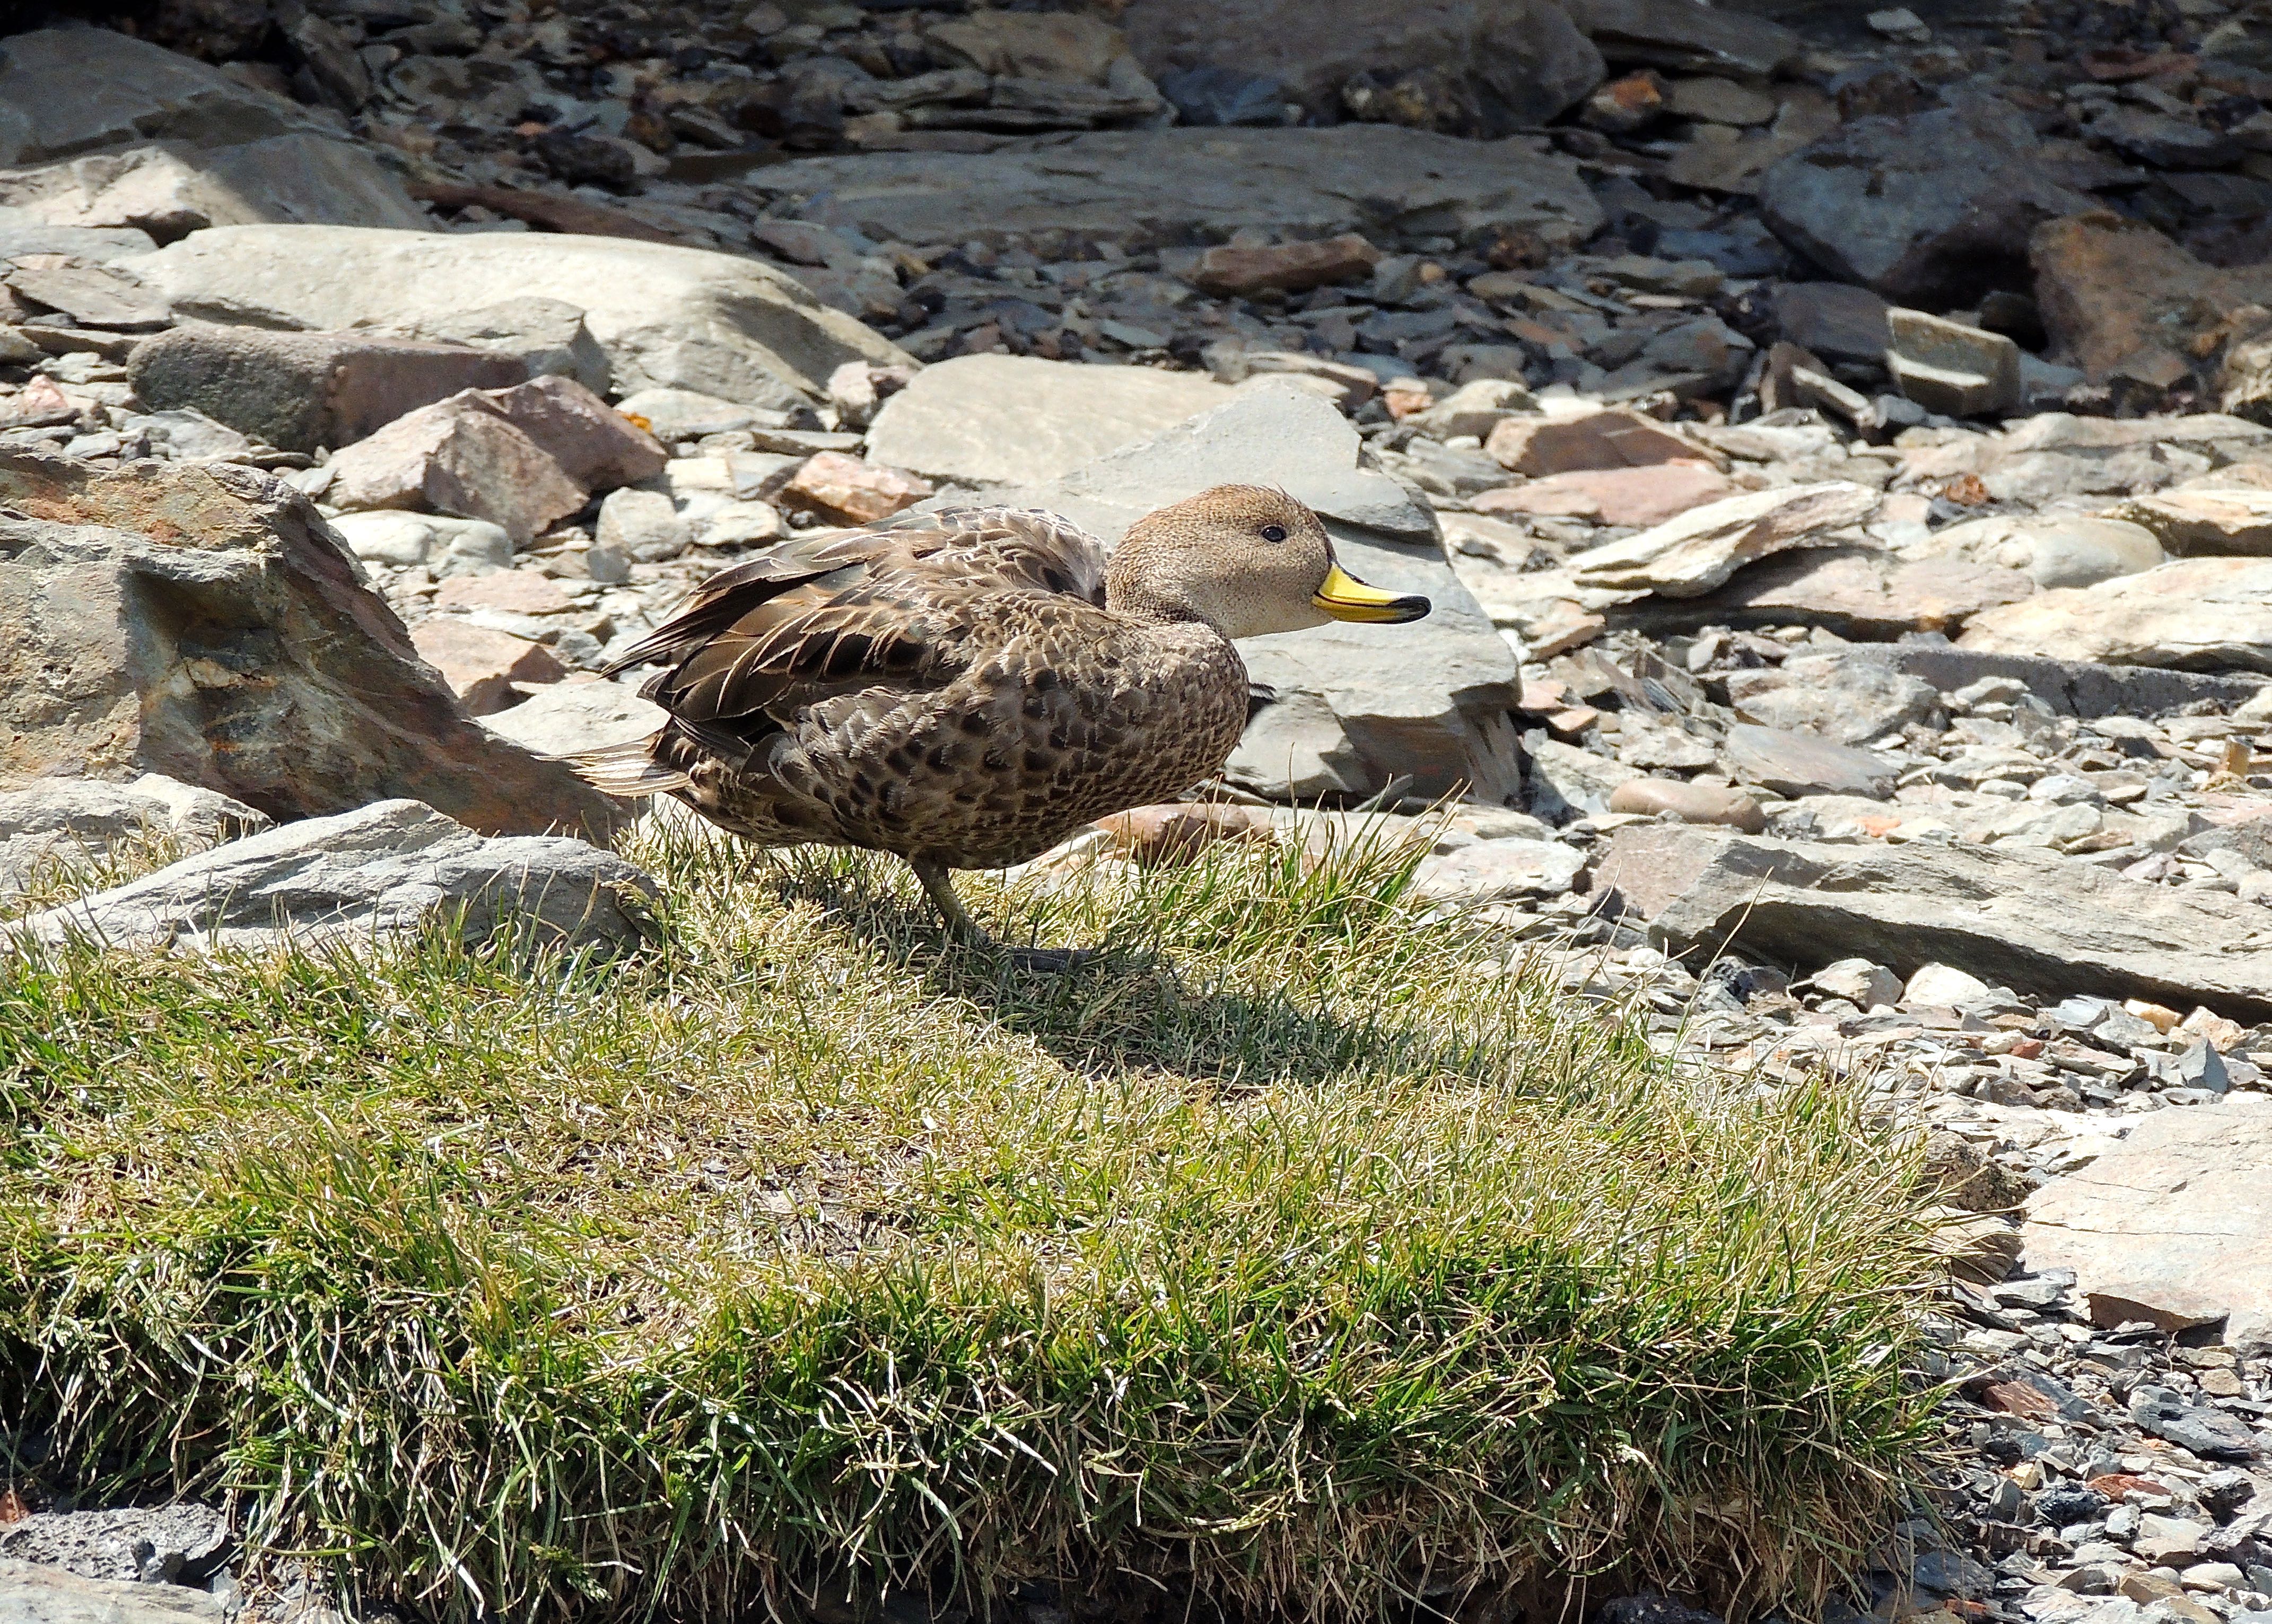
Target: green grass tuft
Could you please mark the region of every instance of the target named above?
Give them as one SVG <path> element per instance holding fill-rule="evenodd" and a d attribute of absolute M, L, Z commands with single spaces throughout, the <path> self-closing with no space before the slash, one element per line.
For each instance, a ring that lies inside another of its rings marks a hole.
<path fill-rule="evenodd" d="M 1674 1076 L 1625 1025 L 1498 962 L 1491 941 L 1400 906 L 1412 854 L 1363 849 L 1308 872 L 1292 856 L 1232 852 L 1065 894 L 968 885 L 980 914 L 1013 938 L 1108 944 L 1097 963 L 1058 978 L 942 946 L 909 877 L 887 860 L 810 851 L 770 857 L 679 834 L 638 850 L 666 883 L 667 946 L 613 965 L 460 952 L 437 935 L 374 954 L 154 959 L 78 949 L 0 957 L 0 1430 L 47 1481 L 91 1490 L 235 1493 L 260 1547 L 321 1554 L 363 1596 L 404 1595 L 440 1618 L 711 1617 L 840 1584 L 981 1595 L 1027 1575 L 1161 1586 L 1236 1611 L 1377 1617 L 1604 1565 L 1742 1606 L 1812 1596 L 1873 1532 L 1927 1419 L 1903 1375 L 1924 1261 L 1904 1153 L 1847 1092 Z"/>

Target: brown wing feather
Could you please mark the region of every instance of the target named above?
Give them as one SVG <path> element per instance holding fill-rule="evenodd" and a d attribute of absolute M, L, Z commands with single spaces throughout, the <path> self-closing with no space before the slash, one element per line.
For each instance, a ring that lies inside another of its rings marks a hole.
<path fill-rule="evenodd" d="M 856 531 L 795 540 L 714 578 L 610 669 L 665 660 L 672 664 L 643 691 L 687 723 L 729 723 L 737 735 L 787 724 L 799 709 L 841 694 L 884 686 L 936 687 L 965 669 L 968 616 L 999 594 L 1039 591 L 1102 605 L 1102 550 L 1092 537 L 1058 516 L 1033 510 L 973 509 L 900 519 Z"/>

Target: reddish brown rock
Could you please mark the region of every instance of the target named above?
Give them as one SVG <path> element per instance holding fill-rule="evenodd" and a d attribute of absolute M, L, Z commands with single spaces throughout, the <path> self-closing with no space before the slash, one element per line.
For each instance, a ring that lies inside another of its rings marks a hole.
<path fill-rule="evenodd" d="M 59 459 L 0 453 L 0 775 L 73 775 L 121 779 L 152 771 L 224 793 L 282 821 L 347 811 L 392 797 L 415 797 L 484 833 L 535 833 L 555 827 L 607 833 L 618 809 L 562 767 L 497 738 L 470 721 L 307 500 L 273 477 L 240 466 L 141 462 L 111 472 Z"/>
<path fill-rule="evenodd" d="M 506 529 L 518 546 L 584 506 L 589 494 L 528 436 L 486 406 L 479 395 L 467 393 L 414 412 L 333 457 L 325 498 L 334 507 L 350 510 L 403 509 L 489 520 Z"/>
<path fill-rule="evenodd" d="M 527 436 L 558 465 L 567 477 L 590 492 L 603 491 L 651 477 L 663 468 L 669 454 L 652 435 L 611 408 L 583 384 L 562 376 L 545 376 L 515 387 L 488 392 L 483 397 L 489 408 Z"/>
<path fill-rule="evenodd" d="M 1300 291 L 1368 275 L 1382 254 L 1361 236 L 1350 234 L 1320 241 L 1297 242 L 1257 247 L 1218 246 L 1207 250 L 1188 279 L 1201 290 L 1221 296 L 1240 296 L 1267 288 Z"/>
<path fill-rule="evenodd" d="M 542 686 L 560 681 L 567 673 L 544 645 L 445 614 L 424 620 L 410 632 L 418 654 L 442 673 L 469 716 L 489 715 L 511 707 L 526 697 L 513 685 Z"/>
<path fill-rule="evenodd" d="M 850 524 L 870 523 L 904 510 L 934 494 L 930 482 L 903 470 L 864 463 L 842 453 L 823 452 L 810 458 L 774 497 L 778 505 L 817 513 L 826 518 Z"/>
<path fill-rule="evenodd" d="M 1144 867 L 1178 866 L 1191 863 L 1207 849 L 1220 843 L 1269 843 L 1273 839 L 1269 808 L 1206 804 L 1170 804 L 1135 808 L 1101 820 L 1097 827 L 1108 834 L 1110 852 Z"/>
<path fill-rule="evenodd" d="M 560 613 L 572 607 L 574 602 L 555 580 L 524 568 L 452 577 L 441 582 L 433 600 L 436 609 L 482 608 L 533 615 Z"/>
<path fill-rule="evenodd" d="M 1486 443 L 1485 451 L 1504 468 L 1535 478 L 1583 469 L 1609 469 L 1696 460 L 1705 455 L 1697 445 L 1634 412 L 1612 409 L 1573 419 L 1513 419 L 1498 424 Z"/>
<path fill-rule="evenodd" d="M 2037 296 L 2047 329 L 2057 349 L 2096 379 L 2123 372 L 2144 380 L 2178 381 L 2232 334 L 2233 321 L 2253 307 L 2272 304 L 2272 274 L 2261 266 L 2227 269 L 2208 266 L 2143 222 L 2101 210 L 2039 226 L 2029 241 Z M 2242 318 L 2250 326 L 2263 325 L 2261 309 Z"/>
<path fill-rule="evenodd" d="M 1659 524 L 1693 508 L 1736 494 L 1739 489 L 1708 462 L 1670 461 L 1649 467 L 1576 470 L 1482 493 L 1471 504 L 1478 513 L 1577 516 L 1611 526 L 1644 528 Z"/>

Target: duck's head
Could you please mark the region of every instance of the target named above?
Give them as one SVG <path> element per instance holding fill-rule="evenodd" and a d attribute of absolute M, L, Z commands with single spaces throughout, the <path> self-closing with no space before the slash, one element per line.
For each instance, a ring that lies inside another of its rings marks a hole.
<path fill-rule="evenodd" d="M 1427 597 L 1394 594 L 1362 583 L 1338 565 L 1329 536 L 1315 512 L 1281 490 L 1256 486 L 1221 485 L 1151 513 L 1131 527 L 1107 567 L 1107 602 L 1116 610 L 1167 620 L 1199 621 L 1233 639 L 1299 630 L 1334 621 L 1408 623 L 1431 612 Z"/>

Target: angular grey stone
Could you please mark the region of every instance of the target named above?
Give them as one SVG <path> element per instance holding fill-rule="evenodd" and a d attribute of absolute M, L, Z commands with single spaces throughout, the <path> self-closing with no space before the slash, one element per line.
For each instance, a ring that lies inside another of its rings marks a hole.
<path fill-rule="evenodd" d="M 867 454 L 873 461 L 962 485 L 1030 484 L 1055 479 L 1100 456 L 1148 439 L 1170 427 L 1229 400 L 1232 391 L 1200 375 L 1132 366 L 1078 365 L 1031 357 L 975 354 L 929 365 L 882 405 L 867 433 Z"/>
<path fill-rule="evenodd" d="M 1729 729 L 1722 753 L 1731 775 L 1740 782 L 1760 784 L 1784 796 L 1847 795 L 1882 799 L 1892 791 L 1895 771 L 1878 756 L 1819 737 L 1766 726 L 1738 722 Z"/>
<path fill-rule="evenodd" d="M 2129 1122 L 2121 1141 L 2104 1146 L 2091 1164 L 2049 1181 L 2029 1201 L 2025 1245 L 2032 1268 L 2072 1268 L 2082 1291 L 2140 1306 L 2172 1326 L 2223 1323 L 2223 1341 L 2238 1348 L 2272 1352 L 2272 1276 L 2260 1263 L 2272 1240 L 2272 1211 L 2261 1197 L 2272 1178 L 2272 1112 L 2261 1096 L 2239 1092 L 2208 1107 L 2154 1112 Z"/>
<path fill-rule="evenodd" d="M 1848 661 L 1836 655 L 1793 656 L 1780 667 L 1730 673 L 1726 680 L 1730 700 L 1740 719 L 1776 729 L 1812 733 L 1840 745 L 1858 745 L 1914 724 L 1932 722 L 1940 713 L 1939 693 L 1930 684 L 1873 662 Z"/>
<path fill-rule="evenodd" d="M 626 393 L 655 386 L 684 389 L 755 406 L 789 408 L 825 397 L 827 376 L 848 360 L 912 366 L 911 357 L 853 318 L 824 305 L 783 273 L 749 258 L 665 244 L 587 236 L 521 234 L 437 235 L 255 225 L 204 231 L 127 266 L 149 284 L 166 291 L 178 314 L 228 323 L 290 328 L 409 325 L 520 298 L 550 298 L 576 307 L 610 362 L 614 387 Z"/>
<path fill-rule="evenodd" d="M 562 299 L 529 296 L 462 311 L 447 311 L 423 317 L 407 325 L 402 336 L 428 341 L 468 345 L 518 357 L 529 377 L 560 376 L 573 379 L 595 393 L 607 393 L 613 380 L 608 355 L 587 327 L 582 309 Z"/>
<path fill-rule="evenodd" d="M 1842 281 L 1863 283 L 1897 303 L 1947 306 L 1976 296 L 1982 281 L 2027 264 L 2029 235 L 2037 223 L 2094 207 L 2090 198 L 2049 177 L 2040 153 L 2040 143 L 2024 114 L 2001 100 L 1966 96 L 1946 107 L 1901 117 L 1863 117 L 1773 166 L 1762 179 L 1760 199 L 1765 220 L 1785 243 Z"/>
<path fill-rule="evenodd" d="M 541 687 L 525 701 L 482 720 L 482 724 L 525 749 L 543 756 L 557 756 L 645 737 L 657 730 L 668 718 L 668 714 L 621 683 L 606 681 L 565 682 Z"/>
<path fill-rule="evenodd" d="M 1516 747 L 1508 718 L 1520 677 L 1515 656 L 1445 560 L 1432 512 L 1387 475 L 1359 468 L 1360 438 L 1333 405 L 1294 384 L 1266 379 L 1249 385 L 1227 403 L 1144 443 L 1114 453 L 1046 484 L 989 492 L 989 501 L 1059 511 L 1111 544 L 1141 515 L 1220 483 L 1280 485 L 1321 513 L 1346 567 L 1384 589 L 1427 595 L 1434 607 L 1429 618 L 1407 625 L 1335 625 L 1244 642 L 1240 648 L 1253 680 L 1276 692 L 1250 731 L 1272 742 L 1233 758 L 1239 782 L 1273 797 L 1297 797 L 1293 785 L 1334 776 L 1364 796 L 1409 776 L 1413 794 L 1435 797 L 1466 782 L 1478 799 L 1504 803 L 1520 787 Z M 1303 694 L 1321 701 L 1339 727 L 1338 738 L 1311 726 L 1297 733 L 1272 713 Z"/>
<path fill-rule="evenodd" d="M 129 362 L 129 377 L 140 400 L 156 410 L 192 409 L 268 445 L 301 452 L 348 446 L 409 412 L 464 390 L 505 387 L 524 381 L 527 369 L 516 358 L 460 346 L 414 342 L 355 332 L 282 333 L 192 322 L 138 344 Z"/>
<path fill-rule="evenodd" d="M 222 1598 L 183 1586 L 85 1579 L 61 1568 L 0 1557 L 0 1624 L 224 1624 L 229 1614 Z"/>
<path fill-rule="evenodd" d="M 884 240 L 923 242 L 1017 236 L 1057 228 L 1138 243 L 1189 243 L 1250 226 L 1306 238 L 1350 232 L 1470 236 L 1518 228 L 1558 242 L 1580 242 L 1600 226 L 1602 212 L 1569 160 L 1522 138 L 1481 143 L 1380 124 L 1346 124 L 1324 130 L 1170 129 L 1093 133 L 1051 144 L 982 153 L 897 153 L 809 158 L 753 170 L 744 183 L 767 198 L 791 205 L 825 196 L 829 218 Z"/>
<path fill-rule="evenodd" d="M 2254 1459 L 2260 1451 L 2253 1433 L 2235 1418 L 2211 1407 L 2189 1404 L 2179 1396 L 2167 1388 L 2143 1387 L 2134 1392 L 2129 1407 L 2130 1418 L 2146 1431 L 2209 1460 L 2242 1461 Z"/>
<path fill-rule="evenodd" d="M 194 1582 L 222 1551 L 229 1538 L 228 1523 L 220 1509 L 186 1502 L 164 1507 L 61 1513 L 36 1513 L 0 1529 L 0 1557 L 51 1565 L 87 1579 L 158 1584 Z"/>
<path fill-rule="evenodd" d="M 146 774 L 126 783 L 72 778 L 36 779 L 19 789 L 0 790 L 0 896 L 21 886 L 45 865 L 93 857 L 120 841 L 144 834 L 164 835 L 196 849 L 272 827 L 267 815 L 228 797 L 157 774 Z"/>
<path fill-rule="evenodd" d="M 431 221 L 386 168 L 306 109 L 241 83 L 206 64 L 108 30 L 47 29 L 10 37 L 0 49 L 0 165 L 20 166 L 0 170 L 0 200 L 56 225 L 138 228 L 166 240 L 208 226 L 278 219 L 431 230 Z"/>
<path fill-rule="evenodd" d="M 1932 412 L 1953 416 L 1998 415 L 2016 410 L 2022 403 L 2021 350 L 2012 338 L 1919 311 L 1896 308 L 1888 311 L 1890 342 L 1884 359 L 1901 393 Z"/>
<path fill-rule="evenodd" d="M 1722 585 L 1744 566 L 1788 549 L 1818 543 L 1828 532 L 1859 524 L 1879 507 L 1879 493 L 1861 485 L 1835 481 L 1818 484 L 1774 488 L 1723 498 L 1694 508 L 1638 534 L 1580 552 L 1568 561 L 1572 578 L 1581 587 L 1694 599 Z"/>
<path fill-rule="evenodd" d="M 1278 103 L 1291 98 L 1315 111 L 1338 114 L 1342 84 L 1360 72 L 1397 75 L 1424 70 L 1464 87 L 1514 123 L 1543 123 L 1582 98 L 1603 77 L 1603 58 L 1554 0 L 1442 0 L 1423 6 L 1383 6 L 1371 0 L 1229 0 L 1198 6 L 1183 0 L 1136 0 L 1119 14 L 1132 49 L 1154 77 L 1211 68 L 1271 76 L 1283 86 Z M 1197 123 L 1276 123 L 1282 116 L 1273 105 L 1250 117 L 1186 120 Z"/>
<path fill-rule="evenodd" d="M 1427 902 L 1468 906 L 1506 901 L 1520 897 L 1555 897 L 1566 894 L 1587 861 L 1583 853 L 1550 840 L 1501 839 L 1481 842 L 1423 860 L 1413 879 L 1416 895 Z"/>
<path fill-rule="evenodd" d="M 2253 677 L 2228 677 L 1992 653 L 1947 646 L 1882 644 L 1857 646 L 1844 653 L 1849 660 L 1873 662 L 1922 678 L 1947 695 L 1987 677 L 2010 677 L 2061 715 L 2089 718 L 2111 715 L 2151 716 L 2169 714 L 2204 700 L 2227 708 L 2246 703 L 2264 691 L 2265 682 Z"/>
<path fill-rule="evenodd" d="M 194 947 L 255 951 L 283 945 L 360 944 L 445 921 L 471 946 L 527 926 L 536 946 L 624 947 L 641 939 L 644 902 L 659 894 L 654 881 L 634 864 L 582 841 L 553 835 L 482 836 L 419 802 L 399 799 L 282 827 L 182 861 L 124 887 L 84 897 L 16 922 L 8 931 L 49 945 L 89 939 L 118 947 Z"/>
<path fill-rule="evenodd" d="M 2263 943 L 2262 909 L 2222 893 L 2148 885 L 2035 848 L 1820 843 L 1753 837 L 1708 827 L 1659 825 L 1618 831 L 1601 864 L 1596 889 L 1613 887 L 1649 922 L 1652 933 L 1680 949 L 1717 950 L 1730 942 L 1751 959 L 1810 968 L 1859 954 L 1906 976 L 1929 962 L 1940 962 L 2022 993 L 2057 998 L 2080 990 L 2116 999 L 2134 997 L 2187 1008 L 2199 1005 L 2246 1022 L 2272 1018 L 2272 948 Z"/>
<path fill-rule="evenodd" d="M 273 477 L 236 465 L 142 462 L 108 471 L 76 460 L 0 453 L 0 774 L 130 777 L 150 771 L 220 791 L 279 819 L 329 813 L 392 796 L 415 795 L 483 829 L 612 828 L 620 810 L 559 764 L 538 761 L 467 721 L 450 690 L 420 658 L 394 612 L 364 584 L 362 570 L 305 498 Z"/>
<path fill-rule="evenodd" d="M 1573 16 L 1611 62 L 1640 64 L 1692 71 L 1728 71 L 1765 79 L 1798 56 L 1805 44 L 1798 35 L 1781 26 L 1725 6 L 1716 8 L 1693 4 L 1693 0 L 1568 0 Z"/>
<path fill-rule="evenodd" d="M 0 205 L 0 260 L 11 260 L 19 255 L 60 253 L 99 264 L 153 251 L 157 245 L 146 232 L 129 228 L 87 228 L 49 224 L 24 211 Z"/>
<path fill-rule="evenodd" d="M 0 273 L 0 278 L 21 301 L 62 313 L 82 326 L 123 331 L 143 331 L 164 326 L 171 321 L 170 311 L 133 276 L 103 264 L 80 262 L 48 266 L 15 266 Z"/>
<path fill-rule="evenodd" d="M 1702 596 L 1685 598 L 1649 597 L 1615 610 L 1620 623 L 1659 635 L 1708 625 L 1743 628 L 1799 624 L 1815 625 L 1850 639 L 1895 638 L 1913 632 L 1954 633 L 1980 612 L 2032 596 L 2035 586 L 2024 574 L 1958 559 L 1931 558 L 1913 562 L 1877 545 L 1817 545 L 1783 551 L 1739 571 L 1723 586 Z"/>
<path fill-rule="evenodd" d="M 2049 591 L 1976 615 L 1967 624 L 1959 646 L 1991 652 L 2192 670 L 2272 671 L 2272 558 L 2211 557 L 2179 559 L 2148 571 L 2104 580 L 2091 587 Z"/>

